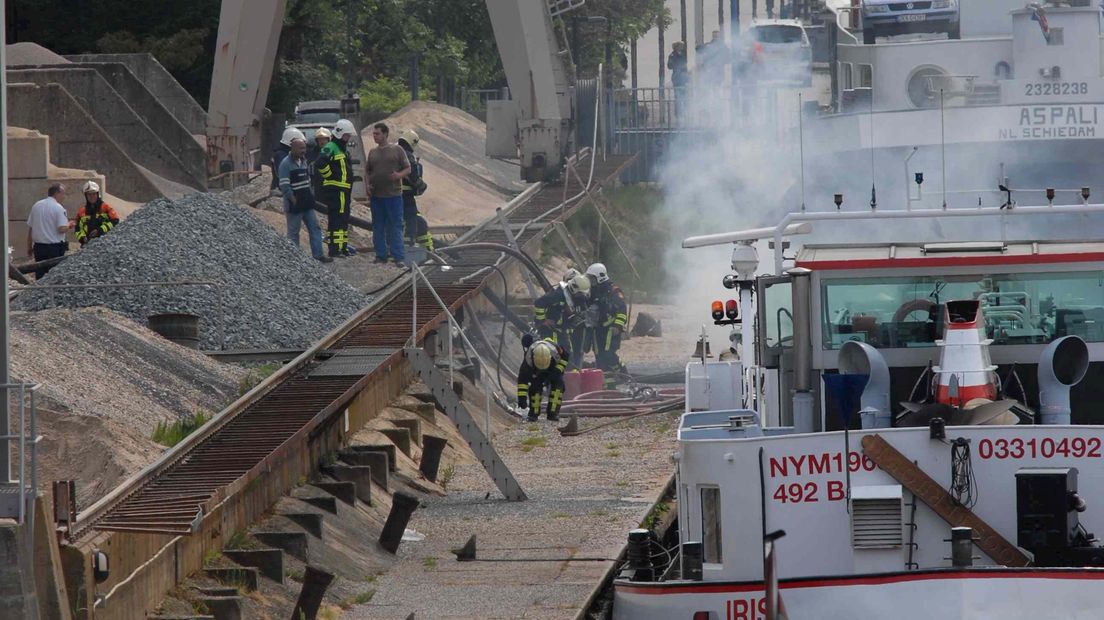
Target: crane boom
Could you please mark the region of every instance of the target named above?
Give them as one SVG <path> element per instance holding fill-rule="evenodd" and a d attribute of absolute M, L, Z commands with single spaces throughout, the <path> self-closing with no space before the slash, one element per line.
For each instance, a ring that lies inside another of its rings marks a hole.
<path fill-rule="evenodd" d="M 571 145 L 572 111 L 571 88 L 564 60 L 566 52 L 561 50 L 554 29 L 552 11 L 562 12 L 583 4 L 578 1 L 566 3 L 561 0 L 552 0 L 552 6 L 545 0 L 486 0 L 491 22 L 511 93 L 511 101 L 489 102 L 487 155 L 494 157 L 520 157 L 523 180 L 536 181 L 557 176 Z"/>
<path fill-rule="evenodd" d="M 260 144 L 260 124 L 267 98 L 280 35 L 286 10 L 287 0 L 222 0 L 208 112 L 207 141 L 209 175 L 252 169 L 252 150 Z"/>

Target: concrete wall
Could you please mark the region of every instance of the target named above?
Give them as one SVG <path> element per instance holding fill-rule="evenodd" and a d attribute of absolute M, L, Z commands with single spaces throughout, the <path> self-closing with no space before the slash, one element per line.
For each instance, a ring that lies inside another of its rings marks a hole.
<path fill-rule="evenodd" d="M 205 170 L 191 170 L 177 157 L 176 152 L 161 141 L 159 134 L 150 128 L 100 74 L 92 68 L 69 68 L 65 65 L 8 71 L 8 81 L 12 83 L 20 82 L 33 83 L 44 86 L 50 83 L 59 83 L 76 99 L 80 102 L 88 113 L 126 152 L 130 158 L 152 171 L 166 178 L 198 189 L 204 187 L 206 180 Z"/>
<path fill-rule="evenodd" d="M 163 195 L 156 186 L 135 164 L 125 152 L 61 85 L 8 84 L 8 121 L 10 125 L 36 130 L 50 136 L 50 161 L 61 167 L 81 169 L 94 169 L 111 180 L 111 192 L 118 197 L 135 202 L 146 202 Z"/>
<path fill-rule="evenodd" d="M 186 169 L 193 177 L 207 179 L 207 158 L 206 149 L 197 141 L 195 137 L 130 70 L 127 66 L 119 63 L 74 63 L 73 68 L 95 68 L 119 94 L 145 123 L 158 134 L 162 142 L 175 153 Z M 206 188 L 205 182 L 202 188 Z"/>
<path fill-rule="evenodd" d="M 68 60 L 77 63 L 120 63 L 126 65 L 129 69 L 179 122 L 193 135 L 206 135 L 207 115 L 205 110 L 150 53 L 137 54 L 89 54 L 66 56 Z"/>
<path fill-rule="evenodd" d="M 36 620 L 40 617 L 34 582 L 34 568 L 28 543 L 31 529 L 25 525 L 20 525 L 9 519 L 0 519 L 0 617 L 9 620 Z"/>

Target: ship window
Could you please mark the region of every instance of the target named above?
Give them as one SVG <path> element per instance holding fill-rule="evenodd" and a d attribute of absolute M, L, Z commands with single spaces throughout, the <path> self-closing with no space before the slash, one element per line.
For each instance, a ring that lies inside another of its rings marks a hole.
<path fill-rule="evenodd" d="M 720 489 L 716 487 L 703 487 L 700 491 L 701 499 L 703 563 L 718 564 L 722 562 L 722 542 L 721 503 Z"/>
<path fill-rule="evenodd" d="M 853 83 L 853 65 L 850 63 L 839 63 L 839 74 L 842 84 L 842 90 L 851 90 L 854 88 Z"/>
<path fill-rule="evenodd" d="M 870 278 L 828 279 L 821 284 L 823 346 L 825 350 L 837 349 L 849 340 L 864 342 L 878 348 L 934 347 L 943 330 L 943 307 L 948 301 L 979 299 L 982 303 L 988 336 L 997 345 L 1044 344 L 1065 335 L 1077 335 L 1089 342 L 1104 342 L 1104 271 L 1062 273 L 990 274 L 951 276 L 913 276 Z"/>
<path fill-rule="evenodd" d="M 873 76 L 873 67 L 869 64 L 860 64 L 856 66 L 858 75 L 858 88 L 872 88 Z"/>

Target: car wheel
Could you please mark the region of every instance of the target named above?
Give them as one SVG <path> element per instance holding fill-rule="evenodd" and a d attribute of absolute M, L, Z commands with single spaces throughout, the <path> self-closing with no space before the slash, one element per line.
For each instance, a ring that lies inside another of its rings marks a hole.
<path fill-rule="evenodd" d="M 875 44 L 876 40 L 875 33 L 872 28 L 864 28 L 863 33 L 863 42 L 868 45 Z"/>

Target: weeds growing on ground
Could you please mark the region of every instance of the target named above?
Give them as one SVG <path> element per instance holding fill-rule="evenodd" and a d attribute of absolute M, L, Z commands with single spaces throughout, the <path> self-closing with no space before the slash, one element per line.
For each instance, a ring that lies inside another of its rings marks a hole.
<path fill-rule="evenodd" d="M 185 438 L 211 420 L 213 416 L 203 411 L 199 411 L 193 415 L 184 419 L 170 424 L 158 423 L 151 437 L 154 442 L 167 447 L 172 447 L 178 444 Z"/>
<path fill-rule="evenodd" d="M 542 436 L 533 436 L 524 438 L 521 442 L 522 452 L 530 452 L 534 447 L 543 447 L 547 445 L 547 439 Z"/>
<path fill-rule="evenodd" d="M 443 489 L 447 489 L 448 485 L 454 477 L 456 472 L 455 466 L 453 464 L 449 464 L 441 470 L 438 476 L 438 483 Z"/>
<path fill-rule="evenodd" d="M 246 394 L 257 385 L 277 371 L 283 365 L 277 361 L 250 369 L 243 378 L 239 381 L 239 396 Z"/>
<path fill-rule="evenodd" d="M 231 550 L 252 550 L 260 548 L 260 545 L 253 539 L 249 535 L 248 531 L 243 529 L 235 532 L 225 544 L 225 548 Z"/>
<path fill-rule="evenodd" d="M 432 570 L 436 568 L 438 563 L 436 557 L 425 557 L 423 560 L 423 565 L 426 570 Z"/>

